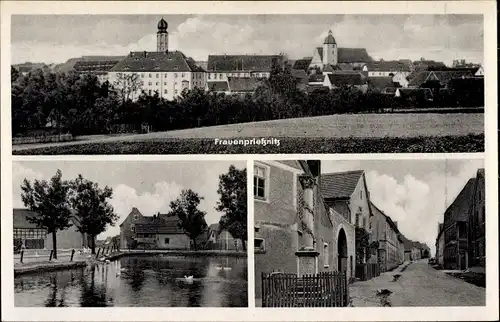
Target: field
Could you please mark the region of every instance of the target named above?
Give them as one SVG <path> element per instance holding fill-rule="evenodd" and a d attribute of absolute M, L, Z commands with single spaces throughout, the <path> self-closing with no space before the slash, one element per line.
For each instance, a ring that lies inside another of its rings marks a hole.
<path fill-rule="evenodd" d="M 379 153 L 416 152 L 484 152 L 484 113 L 455 114 L 355 114 L 279 120 L 219 126 L 113 137 L 98 137 L 79 141 L 29 146 L 13 146 L 13 154 L 182 154 L 205 153 Z M 214 138 L 280 138 L 280 146 L 221 146 L 214 143 Z"/>

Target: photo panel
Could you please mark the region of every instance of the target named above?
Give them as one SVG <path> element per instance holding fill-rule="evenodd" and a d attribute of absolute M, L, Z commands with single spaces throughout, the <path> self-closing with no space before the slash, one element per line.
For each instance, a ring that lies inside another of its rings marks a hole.
<path fill-rule="evenodd" d="M 90 161 L 13 161 L 13 243 L 14 303 L 17 307 L 248 307 L 247 236 L 247 178 L 245 161 L 114 161 L 110 162 Z"/>
<path fill-rule="evenodd" d="M 259 160 L 254 162 L 254 221 L 255 307 L 430 307 L 486 306 L 486 220 L 485 167 L 483 159 L 443 159 L 426 160 L 307 160 Z"/>
<path fill-rule="evenodd" d="M 158 14 L 110 15 L 95 14 L 83 15 L 12 15 L 11 20 L 11 54 L 12 150 L 14 155 L 129 154 L 299 153 L 418 153 L 485 152 L 485 76 L 489 72 L 484 66 L 484 19 L 482 14 L 226 14 L 170 14 L 166 11 Z M 289 33 L 299 25 L 299 32 Z"/>

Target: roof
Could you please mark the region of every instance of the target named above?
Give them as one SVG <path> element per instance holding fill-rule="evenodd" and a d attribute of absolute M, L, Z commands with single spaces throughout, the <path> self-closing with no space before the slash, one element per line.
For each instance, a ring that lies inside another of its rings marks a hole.
<path fill-rule="evenodd" d="M 321 85 L 308 85 L 307 88 L 307 92 L 308 94 L 317 93 L 326 93 L 330 91 L 329 87 L 328 87 Z"/>
<path fill-rule="evenodd" d="M 261 83 L 261 80 L 257 78 L 243 77 L 228 77 L 228 81 L 229 90 L 232 92 L 254 92 Z"/>
<path fill-rule="evenodd" d="M 368 54 L 365 48 L 338 48 L 338 56 L 337 63 L 345 63 L 366 62 L 374 61 Z M 317 47 L 317 50 L 320 56 L 321 60 L 323 59 L 323 47 Z"/>
<path fill-rule="evenodd" d="M 470 199 L 473 193 L 474 186 L 476 178 L 472 178 L 468 180 L 468 181 L 452 203 L 445 212 L 445 218 L 444 223 L 445 227 L 448 227 L 455 222 L 460 221 L 468 221 L 468 212 L 470 204 Z"/>
<path fill-rule="evenodd" d="M 334 173 L 321 174 L 321 191 L 325 199 L 345 199 L 350 198 L 354 191 L 360 179 L 365 172 L 362 170 L 357 170 L 353 171 Z"/>
<path fill-rule="evenodd" d="M 367 79 L 368 84 L 372 86 L 374 88 L 380 89 L 384 89 L 388 87 L 393 88 L 395 87 L 392 77 L 388 76 L 389 77 L 371 77 Z"/>
<path fill-rule="evenodd" d="M 385 61 L 382 60 L 380 61 L 367 62 L 367 67 L 369 71 L 377 71 L 392 72 L 405 71 L 409 72 L 411 70 L 410 68 L 410 64 L 406 61 L 397 61 L 399 60 Z"/>
<path fill-rule="evenodd" d="M 335 38 L 333 37 L 332 32 L 333 31 L 329 30 L 328 34 L 324 41 L 324 44 L 336 44 Z"/>
<path fill-rule="evenodd" d="M 308 68 L 312 59 L 312 57 L 306 57 L 295 61 L 292 67 L 292 70 L 302 70 L 306 71 Z"/>
<path fill-rule="evenodd" d="M 408 86 L 415 87 L 422 86 L 426 81 L 431 80 L 437 80 L 443 85 L 447 85 L 451 79 L 469 78 L 474 76 L 469 70 L 462 70 L 460 71 L 425 71 L 415 72 L 411 74 L 408 78 L 409 82 Z"/>
<path fill-rule="evenodd" d="M 101 71 L 106 72 L 108 71 L 115 65 L 120 61 L 117 60 L 113 60 L 115 61 L 81 61 L 75 63 L 74 68 L 77 72 L 99 72 Z"/>
<path fill-rule="evenodd" d="M 427 88 L 397 88 L 397 90 L 395 91 L 399 92 L 400 96 L 402 97 L 406 97 L 414 95 L 416 95 L 419 93 L 423 93 L 426 98 L 432 98 L 433 95 L 431 89 Z"/>
<path fill-rule="evenodd" d="M 55 72 L 60 73 L 67 73 L 74 69 L 74 65 L 75 66 L 77 62 L 84 61 L 91 61 L 95 62 L 104 61 L 119 61 L 125 58 L 125 56 L 84 56 L 76 58 L 72 58 L 68 60 L 64 63 L 56 66 L 54 69 Z"/>
<path fill-rule="evenodd" d="M 229 91 L 228 82 L 226 81 L 207 81 L 206 85 L 208 89 L 209 90 L 217 92 L 225 92 Z"/>
<path fill-rule="evenodd" d="M 310 84 L 312 82 L 318 82 L 322 83 L 324 81 L 325 75 L 321 74 L 314 74 L 309 76 L 309 80 Z"/>
<path fill-rule="evenodd" d="M 209 55 L 208 59 L 207 68 L 208 71 L 219 71 L 223 72 L 240 71 L 250 71 L 270 72 L 272 69 L 274 64 L 278 64 L 281 66 L 284 62 L 284 55 Z"/>
<path fill-rule="evenodd" d="M 361 85 L 364 83 L 363 76 L 361 73 L 334 73 L 332 74 L 327 74 L 327 76 L 329 80 L 332 85 Z"/>
<path fill-rule="evenodd" d="M 221 226 L 217 223 L 213 223 L 215 224 L 211 224 L 208 228 L 209 231 L 214 231 L 219 232 L 219 227 Z"/>
<path fill-rule="evenodd" d="M 184 230 L 179 226 L 180 219 L 176 216 L 159 215 L 161 216 L 148 216 L 135 223 L 135 229 L 136 233 L 143 234 L 184 234 Z"/>
<path fill-rule="evenodd" d="M 387 215 L 370 201 L 370 205 L 376 210 L 384 216 L 386 220 L 394 231 L 399 234 L 400 233 L 398 228 L 396 224 L 392 219 L 392 218 Z"/>
<path fill-rule="evenodd" d="M 195 61 L 187 57 L 181 51 L 161 52 L 150 52 L 144 51 L 142 52 L 131 52 L 127 57 L 120 61 L 109 70 L 112 72 L 180 72 L 201 71 L 201 68 L 196 65 Z"/>
<path fill-rule="evenodd" d="M 323 72 L 330 72 L 339 71 L 341 70 L 340 66 L 336 65 L 327 64 L 327 65 L 323 67 Z"/>
<path fill-rule="evenodd" d="M 13 227 L 16 228 L 39 228 L 36 224 L 32 223 L 29 222 L 27 218 L 30 217 L 36 217 L 39 215 L 38 214 L 34 212 L 27 209 L 18 208 L 14 208 L 13 211 Z"/>
<path fill-rule="evenodd" d="M 442 62 L 440 62 L 432 60 L 422 60 L 418 61 L 414 61 L 413 64 L 415 70 L 420 71 L 427 70 L 430 68 L 446 68 L 446 65 Z"/>

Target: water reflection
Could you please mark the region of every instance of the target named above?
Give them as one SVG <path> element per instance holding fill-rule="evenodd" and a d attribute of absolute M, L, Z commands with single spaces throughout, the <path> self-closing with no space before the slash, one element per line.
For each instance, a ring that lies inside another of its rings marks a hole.
<path fill-rule="evenodd" d="M 98 264 L 84 268 L 22 276 L 15 278 L 15 306 L 36 306 L 59 307 L 75 306 L 90 307 L 123 306 L 190 307 L 240 307 L 247 306 L 247 258 L 183 257 L 150 256 L 146 257 L 126 257 L 108 264 Z M 223 270 L 221 266 L 230 268 Z"/>

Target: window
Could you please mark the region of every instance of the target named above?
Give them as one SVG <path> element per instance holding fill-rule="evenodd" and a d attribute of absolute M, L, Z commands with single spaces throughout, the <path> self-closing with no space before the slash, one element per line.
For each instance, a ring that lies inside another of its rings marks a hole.
<path fill-rule="evenodd" d="M 178 90 L 176 90 L 178 89 L 174 90 L 174 94 L 178 94 Z"/>
<path fill-rule="evenodd" d="M 323 250 L 324 263 L 324 267 L 329 267 L 329 258 L 328 243 L 324 243 Z"/>
<path fill-rule="evenodd" d="M 254 228 L 255 232 L 259 232 L 260 231 L 260 227 L 258 226 L 254 226 Z"/>
<path fill-rule="evenodd" d="M 164 94 L 167 94 L 168 93 L 167 89 L 164 89 Z"/>
<path fill-rule="evenodd" d="M 148 76 L 150 79 L 152 76 L 152 74 L 150 72 Z"/>
<path fill-rule="evenodd" d="M 144 86 L 144 81 L 141 81 L 141 86 Z"/>
<path fill-rule="evenodd" d="M 360 215 L 359 213 L 356 213 L 355 222 L 355 227 L 359 227 L 359 223 Z"/>
<path fill-rule="evenodd" d="M 169 238 L 165 238 L 164 240 L 164 244 L 169 244 L 170 240 Z"/>
<path fill-rule="evenodd" d="M 131 231 L 135 233 L 135 225 L 131 225 L 130 227 Z"/>
<path fill-rule="evenodd" d="M 151 89 L 148 91 L 149 95 L 152 95 L 152 90 Z"/>
<path fill-rule="evenodd" d="M 223 79 L 223 74 L 219 74 L 219 79 Z"/>
<path fill-rule="evenodd" d="M 258 199 L 265 200 L 266 198 L 266 169 L 263 167 L 258 166 L 254 166 L 254 196 Z"/>
<path fill-rule="evenodd" d="M 156 82 L 156 86 L 160 85 L 159 84 L 159 82 Z"/>
<path fill-rule="evenodd" d="M 211 74 L 208 74 L 207 78 L 210 80 L 211 78 Z"/>
<path fill-rule="evenodd" d="M 367 230 L 366 223 L 366 219 L 367 218 L 363 217 L 363 227 L 366 231 Z"/>
<path fill-rule="evenodd" d="M 183 79 L 185 77 L 185 73 L 182 73 L 181 76 Z"/>
<path fill-rule="evenodd" d="M 141 78 L 144 78 L 144 73 L 139 74 L 141 75 Z"/>
<path fill-rule="evenodd" d="M 256 251 L 265 252 L 265 240 L 261 238 L 255 238 L 254 241 L 254 250 Z"/>
<path fill-rule="evenodd" d="M 136 213 L 133 218 L 135 219 L 133 220 L 138 220 L 138 216 Z"/>
<path fill-rule="evenodd" d="M 360 198 L 362 201 L 363 197 L 363 192 L 364 191 L 360 190 Z"/>
<path fill-rule="evenodd" d="M 167 82 L 164 82 L 164 85 L 167 86 Z"/>
<path fill-rule="evenodd" d="M 164 73 L 164 77 L 167 78 L 168 74 L 169 73 Z"/>
<path fill-rule="evenodd" d="M 178 76 L 178 74 L 176 73 L 174 73 L 174 78 L 177 78 Z"/>
<path fill-rule="evenodd" d="M 149 83 L 148 81 L 148 85 L 151 86 L 152 84 L 151 80 Z"/>

